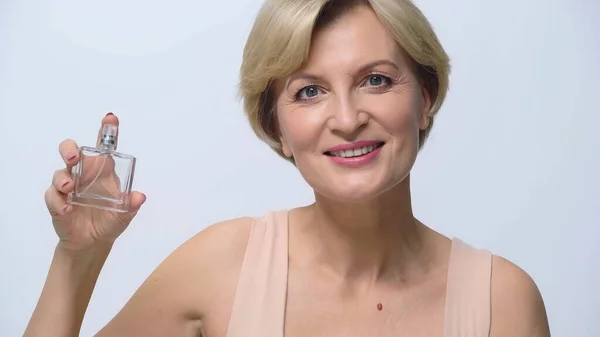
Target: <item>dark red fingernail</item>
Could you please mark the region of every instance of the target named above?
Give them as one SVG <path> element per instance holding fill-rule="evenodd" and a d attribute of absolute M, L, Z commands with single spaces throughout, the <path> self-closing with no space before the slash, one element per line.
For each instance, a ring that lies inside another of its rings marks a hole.
<path fill-rule="evenodd" d="M 67 161 L 71 161 L 76 158 L 77 154 L 72 152 L 69 152 L 67 155 Z"/>
<path fill-rule="evenodd" d="M 110 112 L 105 115 L 108 116 L 115 115 L 111 112 Z"/>

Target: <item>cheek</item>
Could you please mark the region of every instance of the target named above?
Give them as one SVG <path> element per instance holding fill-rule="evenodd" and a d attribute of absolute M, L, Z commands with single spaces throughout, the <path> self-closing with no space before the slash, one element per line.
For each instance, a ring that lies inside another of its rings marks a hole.
<path fill-rule="evenodd" d="M 366 111 L 370 111 L 373 119 L 390 134 L 395 137 L 409 136 L 418 135 L 420 122 L 420 105 L 419 100 L 415 98 L 412 94 L 407 92 L 401 93 L 390 92 L 379 96 L 372 96 L 364 100 L 364 106 Z"/>
<path fill-rule="evenodd" d="M 303 152 L 308 152 L 312 153 L 316 151 L 323 128 L 325 124 L 321 113 L 313 108 L 302 108 L 289 109 L 283 108 L 278 116 L 283 139 L 295 158 L 301 156 Z"/>

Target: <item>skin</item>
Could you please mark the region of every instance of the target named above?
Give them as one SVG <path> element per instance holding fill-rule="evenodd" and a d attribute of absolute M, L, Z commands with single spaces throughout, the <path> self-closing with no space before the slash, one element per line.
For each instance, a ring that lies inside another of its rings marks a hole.
<path fill-rule="evenodd" d="M 290 265 L 285 327 L 285 336 L 443 336 L 444 300 L 450 245 L 450 240 L 418 221 L 412 214 L 409 174 L 418 152 L 418 131 L 428 126 L 431 98 L 416 77 L 409 61 L 373 13 L 367 7 L 360 7 L 316 33 L 307 64 L 291 77 L 276 82 L 277 111 L 284 153 L 294 157 L 299 170 L 315 192 L 315 204 L 290 210 Z M 172 253 L 149 277 L 119 313 L 99 332 L 97 336 L 190 336 L 225 337 L 252 219 L 240 218 L 212 225 L 195 236 Z M 70 179 L 64 169 L 56 173 L 46 198 L 60 238 L 42 296 L 24 336 L 71 336 L 77 334 L 97 277 L 115 239 L 127 226 L 145 199 L 142 194 L 135 194 L 132 212 L 118 218 L 99 213 L 95 223 L 88 221 L 90 215 L 71 208 L 64 209 L 64 198 L 72 184 L 62 185 Z M 491 337 L 550 337 L 544 305 L 536 285 L 524 271 L 505 259 L 493 256 Z M 336 145 L 364 139 L 385 141 L 376 161 L 364 167 L 351 169 L 337 166 L 324 152 Z M 61 154 L 69 168 L 77 159 L 68 159 L 77 146 L 73 141 L 61 144 Z M 103 123 L 119 123 L 115 115 L 104 118 Z M 81 224 L 75 231 L 71 214 L 76 214 Z M 92 236 L 98 226 L 105 232 Z M 383 310 L 377 310 L 377 303 L 382 303 Z"/>

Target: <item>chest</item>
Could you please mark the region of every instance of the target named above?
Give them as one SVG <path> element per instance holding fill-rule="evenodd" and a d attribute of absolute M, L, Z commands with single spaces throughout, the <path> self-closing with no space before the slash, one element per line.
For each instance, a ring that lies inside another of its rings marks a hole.
<path fill-rule="evenodd" d="M 332 337 L 360 336 L 397 337 L 407 336 L 414 337 L 425 336 L 430 337 L 443 336 L 444 322 L 445 315 L 442 303 L 426 305 L 419 304 L 410 310 L 391 304 L 386 304 L 380 312 L 376 305 L 366 306 L 355 305 L 350 307 L 342 307 L 341 303 L 334 305 L 328 305 L 312 306 L 308 303 L 304 305 L 290 306 L 287 310 L 284 320 L 284 334 L 275 337 L 302 337 L 306 336 L 319 337 L 323 336 Z M 201 337 L 227 337 L 230 313 L 224 310 L 215 310 L 213 314 L 202 322 Z"/>
<path fill-rule="evenodd" d="M 364 289 L 356 291 L 345 289 L 341 286 L 337 289 L 326 289 L 306 283 L 290 281 L 288 290 L 284 329 L 286 337 L 310 336 L 314 337 L 377 336 L 383 337 L 392 336 L 397 337 L 408 336 L 413 337 L 426 336 L 430 337 L 443 336 L 445 316 L 445 283 L 434 281 L 419 287 L 407 289 L 398 289 L 391 287 L 380 289 Z"/>
<path fill-rule="evenodd" d="M 366 296 L 350 296 L 346 293 L 315 288 L 308 284 L 290 282 L 287 297 L 283 319 L 283 334 L 274 337 L 319 337 L 323 336 L 332 337 L 360 336 L 397 337 L 407 336 L 414 337 L 425 336 L 430 337 L 443 336 L 445 316 L 444 301 L 445 290 L 443 286 L 433 284 L 428 287 L 411 291 L 381 294 L 375 291 Z M 204 319 L 202 325 L 202 337 L 227 337 L 228 328 L 230 321 L 233 298 L 213 303 L 211 314 Z M 276 324 L 277 317 L 264 317 L 263 321 L 270 325 Z M 257 306 L 254 310 L 261 310 Z"/>

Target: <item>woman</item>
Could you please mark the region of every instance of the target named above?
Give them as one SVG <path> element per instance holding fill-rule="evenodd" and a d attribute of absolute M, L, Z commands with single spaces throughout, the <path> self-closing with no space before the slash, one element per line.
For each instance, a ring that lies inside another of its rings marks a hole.
<path fill-rule="evenodd" d="M 444 99 L 448 85 L 449 61 L 430 26 L 419 10 L 408 0 L 332 1 L 269 0 L 262 7 L 246 45 L 241 73 L 241 91 L 249 121 L 255 132 L 281 156 L 294 163 L 315 193 L 315 202 L 308 206 L 270 213 L 258 218 L 240 218 L 212 225 L 179 247 L 152 273 L 118 315 L 99 332 L 97 336 L 186 336 L 231 337 L 254 336 L 398 336 L 541 337 L 550 335 L 543 302 L 535 284 L 526 273 L 508 261 L 455 239 L 444 237 L 417 220 L 412 213 L 409 174 Z M 67 168 L 56 172 L 46 198 L 59 240 L 44 290 L 26 331 L 25 336 L 77 336 L 95 282 L 116 238 L 123 232 L 146 199 L 142 193 L 133 193 L 130 213 L 119 214 L 66 204 L 66 194 L 74 188 L 67 171 L 78 162 L 77 145 L 68 139 L 59 148 Z M 110 114 L 103 119 L 102 124 L 119 124 L 116 116 Z"/>

